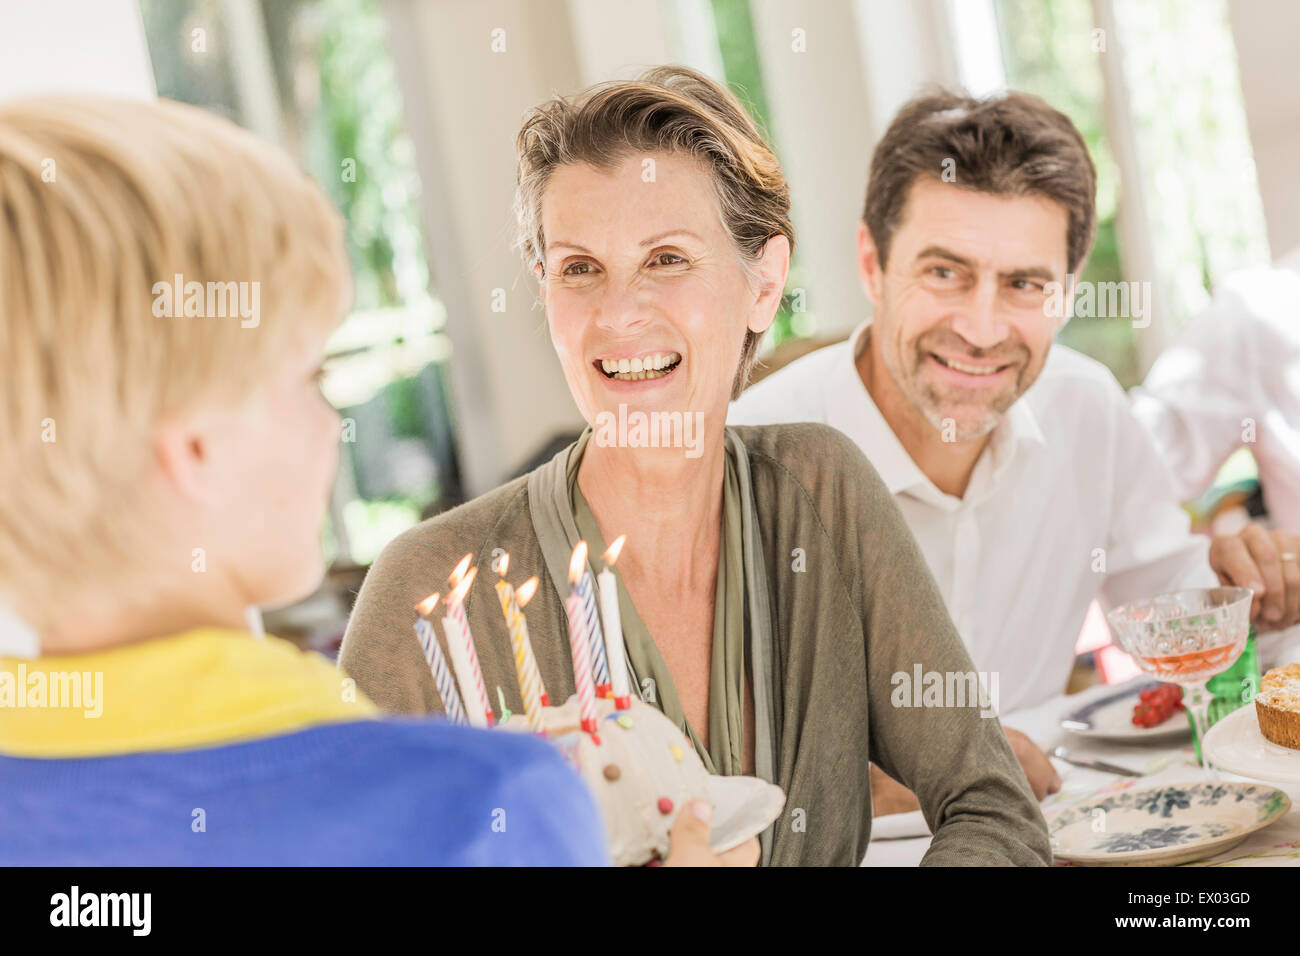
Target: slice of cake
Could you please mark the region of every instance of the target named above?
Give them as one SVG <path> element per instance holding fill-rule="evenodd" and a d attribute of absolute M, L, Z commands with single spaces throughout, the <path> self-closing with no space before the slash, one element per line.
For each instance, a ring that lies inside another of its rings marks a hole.
<path fill-rule="evenodd" d="M 708 799 L 716 808 L 710 840 L 715 852 L 723 852 L 759 833 L 780 814 L 785 798 L 780 788 L 753 777 L 720 777 L 709 774 L 691 744 L 676 725 L 655 708 L 633 697 L 630 709 L 617 711 L 611 699 L 596 699 L 597 732 L 593 736 L 582 729 L 577 695 L 561 706 L 542 709 L 546 737 L 562 751 L 592 791 L 603 819 L 615 865 L 640 865 L 668 856 L 669 833 L 678 813 L 692 798 Z M 528 731 L 527 719 L 515 713 L 502 726 L 509 730 Z"/>
<path fill-rule="evenodd" d="M 1259 693 L 1255 697 L 1256 712 L 1261 734 L 1270 741 L 1289 748 L 1300 749 L 1300 663 L 1292 663 L 1269 671 L 1263 676 Z"/>

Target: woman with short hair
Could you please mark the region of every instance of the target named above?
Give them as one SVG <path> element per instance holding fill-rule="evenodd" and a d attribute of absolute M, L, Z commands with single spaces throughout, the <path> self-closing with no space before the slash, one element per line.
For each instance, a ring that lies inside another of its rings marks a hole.
<path fill-rule="evenodd" d="M 563 600 L 571 551 L 584 539 L 593 561 L 618 534 L 629 537 L 617 567 L 631 685 L 681 727 L 712 772 L 754 773 L 784 788 L 787 812 L 762 836 L 762 861 L 771 864 L 860 864 L 871 826 L 870 761 L 915 790 L 935 836 L 925 862 L 932 864 L 1046 864 L 1051 860 L 1045 823 L 987 700 L 917 706 L 922 696 L 897 692 L 914 674 L 969 675 L 974 671 L 929 572 L 886 488 L 851 440 L 819 424 L 727 429 L 727 405 L 743 385 L 781 300 L 794 238 L 787 187 L 778 162 L 738 100 L 724 88 L 690 69 L 662 66 L 633 81 L 604 84 L 534 109 L 518 135 L 517 217 L 524 260 L 538 279 L 552 340 L 574 399 L 590 428 L 542 468 L 404 533 L 384 550 L 365 581 L 344 643 L 340 663 L 381 706 L 404 712 L 441 711 L 441 702 L 409 624 L 411 605 L 439 586 L 466 551 L 489 581 L 495 556 L 506 550 L 511 573 L 542 578 L 526 613 L 543 681 L 556 703 L 575 692 Z M 512 652 L 495 593 L 479 584 L 465 603 L 487 686 L 501 688 L 511 709 L 522 709 Z"/>

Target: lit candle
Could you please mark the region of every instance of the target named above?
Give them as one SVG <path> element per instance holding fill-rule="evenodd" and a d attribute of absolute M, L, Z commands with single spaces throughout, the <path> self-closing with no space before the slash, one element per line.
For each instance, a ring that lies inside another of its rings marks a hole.
<path fill-rule="evenodd" d="M 477 727 L 492 727 L 495 721 L 464 608 L 464 600 L 477 573 L 477 567 L 465 573 L 469 558 L 468 554 L 452 575 L 453 582 L 460 578 L 447 600 L 447 615 L 443 620 L 450 652 L 470 723 Z"/>
<path fill-rule="evenodd" d="M 590 656 L 596 696 L 604 698 L 611 695 L 611 685 L 601 625 L 596 603 L 594 582 L 590 570 L 587 566 L 587 544 L 581 540 L 574 552 L 574 559 L 580 566 L 579 576 L 574 586 L 581 599 L 581 607 L 590 649 Z"/>
<path fill-rule="evenodd" d="M 534 576 L 522 583 L 515 593 L 516 603 L 521 612 L 535 594 L 539 585 L 539 579 Z M 540 703 L 544 708 L 551 705 L 550 699 L 544 683 L 538 670 L 537 677 Z M 526 621 L 523 621 L 523 632 L 526 638 L 528 634 Z M 533 668 L 537 667 L 535 657 L 533 657 Z M 530 639 L 526 645 L 531 653 Z"/>
<path fill-rule="evenodd" d="M 612 692 L 617 710 L 630 709 L 630 695 L 626 652 L 621 624 L 617 581 L 612 569 L 626 540 L 626 535 L 620 535 L 601 557 L 605 566 L 598 576 L 601 615 L 603 619 L 605 643 L 612 682 Z"/>
<path fill-rule="evenodd" d="M 572 662 L 579 703 L 581 724 L 583 729 L 594 736 L 597 728 L 595 716 L 593 678 L 589 656 L 590 646 L 587 633 L 585 609 L 580 595 L 575 589 L 566 598 L 565 605 L 568 618 Z M 570 568 L 570 583 L 576 585 L 581 576 L 581 567 L 585 559 L 585 545 L 574 553 Z"/>
<path fill-rule="evenodd" d="M 507 553 L 501 560 L 497 568 L 501 578 L 495 585 L 511 638 L 517 677 L 530 729 L 538 733 L 544 732 L 541 680 L 528 635 L 526 621 L 516 597 L 514 588 L 504 579 L 508 569 L 509 557 Z M 535 585 L 537 578 L 532 578 L 531 582 Z"/>
<path fill-rule="evenodd" d="M 417 636 L 423 649 L 444 707 L 447 718 L 454 723 L 465 723 L 467 719 L 450 668 L 439 644 L 432 622 L 428 618 L 440 598 L 436 592 L 415 606 L 417 617 L 415 627 Z"/>

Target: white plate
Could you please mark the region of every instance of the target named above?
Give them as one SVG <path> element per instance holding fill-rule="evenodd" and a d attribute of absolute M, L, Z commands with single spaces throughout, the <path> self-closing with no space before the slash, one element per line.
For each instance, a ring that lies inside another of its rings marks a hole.
<path fill-rule="evenodd" d="M 756 777 L 710 775 L 708 781 L 708 796 L 715 809 L 709 839 L 714 853 L 721 853 L 734 848 L 760 833 L 781 814 L 786 797 L 780 788 Z"/>
<path fill-rule="evenodd" d="M 1292 802 L 1283 791 L 1262 784 L 1235 782 L 1197 782 L 1172 784 L 1118 792 L 1084 801 L 1052 815 L 1047 821 L 1055 859 L 1086 865 L 1129 866 L 1166 866 L 1210 857 L 1226 850 L 1287 814 Z"/>
<path fill-rule="evenodd" d="M 1225 771 L 1270 782 L 1300 783 L 1300 750 L 1285 747 L 1268 741 L 1259 730 L 1254 703 L 1244 706 L 1218 721 L 1207 733 L 1205 741 L 1205 752 L 1214 766 Z"/>
<path fill-rule="evenodd" d="M 1080 736 L 1128 743 L 1169 742 L 1190 737 L 1190 725 L 1185 711 L 1179 711 L 1161 724 L 1149 728 L 1136 726 L 1132 722 L 1133 707 L 1139 702 L 1139 692 L 1149 686 L 1153 687 L 1160 683 L 1147 679 L 1118 686 L 1115 691 L 1069 713 L 1060 722 L 1061 727 Z"/>

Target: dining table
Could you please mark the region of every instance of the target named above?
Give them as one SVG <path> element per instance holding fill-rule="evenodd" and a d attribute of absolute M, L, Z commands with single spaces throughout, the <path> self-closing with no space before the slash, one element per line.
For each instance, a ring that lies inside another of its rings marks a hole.
<path fill-rule="evenodd" d="M 1049 822 L 1054 813 L 1125 790 L 1182 783 L 1201 783 L 1210 779 L 1198 763 L 1189 731 L 1180 738 L 1129 742 L 1078 735 L 1061 727 L 1062 718 L 1126 689 L 1126 685 L 1097 685 L 1072 695 L 1059 694 L 1031 708 L 1000 716 L 1003 726 L 1021 731 L 1049 754 L 1056 747 L 1064 747 L 1071 757 L 1101 761 L 1138 772 L 1142 776 L 1124 776 L 1052 760 L 1061 778 L 1060 790 L 1042 800 L 1041 807 Z M 1268 784 L 1288 794 L 1292 808 L 1273 823 L 1219 854 L 1180 865 L 1193 866 L 1300 866 L 1300 784 L 1241 776 L 1217 769 L 1218 780 Z M 874 818 L 871 841 L 862 866 L 919 866 L 932 838 L 920 810 Z M 1151 678 L 1140 676 L 1129 683 L 1135 686 Z M 1185 713 L 1169 719 L 1186 721 Z"/>

